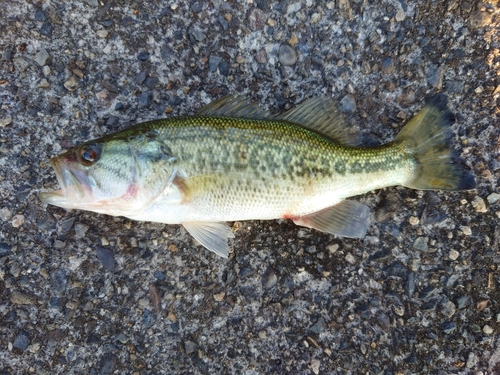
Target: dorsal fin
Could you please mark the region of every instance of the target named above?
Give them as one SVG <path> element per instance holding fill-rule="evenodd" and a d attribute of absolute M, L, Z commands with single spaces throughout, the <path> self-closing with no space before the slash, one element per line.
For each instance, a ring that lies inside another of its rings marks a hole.
<path fill-rule="evenodd" d="M 231 95 L 229 96 L 225 96 L 215 101 L 210 103 L 201 109 L 197 114 L 201 116 L 226 116 L 251 119 L 268 119 L 270 115 L 269 111 L 265 110 L 257 103 L 253 102 L 249 99 L 238 95 Z"/>
<path fill-rule="evenodd" d="M 349 129 L 350 125 L 345 116 L 340 110 L 336 101 L 330 98 L 310 98 L 285 113 L 273 116 L 272 119 L 289 121 L 315 131 L 326 136 L 340 144 L 354 146 L 359 145 L 359 140 L 356 134 L 352 134 Z"/>

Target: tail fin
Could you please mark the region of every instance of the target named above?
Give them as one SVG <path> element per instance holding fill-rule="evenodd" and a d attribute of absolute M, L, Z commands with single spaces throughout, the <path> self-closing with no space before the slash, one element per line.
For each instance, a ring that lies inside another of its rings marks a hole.
<path fill-rule="evenodd" d="M 439 190 L 466 190 L 475 188 L 474 176 L 462 167 L 457 151 L 451 149 L 452 125 L 455 119 L 447 107 L 447 99 L 445 95 L 439 94 L 431 99 L 427 105 L 408 122 L 398 135 L 395 140 L 405 143 L 416 161 L 415 177 L 404 185 L 413 189 L 427 190 L 432 189 Z"/>

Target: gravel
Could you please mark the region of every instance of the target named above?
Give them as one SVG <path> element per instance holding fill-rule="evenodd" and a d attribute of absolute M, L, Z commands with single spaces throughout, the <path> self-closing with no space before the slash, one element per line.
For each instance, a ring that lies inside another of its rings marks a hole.
<path fill-rule="evenodd" d="M 56 2 L 14 0 L 2 3 L 0 28 L 0 374 L 34 373 L 103 374 L 366 374 L 492 374 L 500 372 L 500 275 L 500 190 L 499 128 L 500 9 L 497 1 L 329 1 L 209 1 L 165 2 L 84 1 Z M 401 128 L 437 91 L 446 94 L 455 117 L 453 144 L 476 177 L 477 189 L 470 192 L 422 192 L 401 187 L 387 188 L 352 198 L 370 206 L 372 222 L 364 239 L 340 239 L 280 220 L 231 223 L 236 237 L 230 243 L 230 259 L 222 259 L 203 249 L 180 226 L 135 222 L 122 218 L 44 206 L 37 197 L 38 191 L 56 188 L 57 182 L 47 160 L 74 145 L 142 121 L 193 114 L 209 102 L 227 94 L 240 93 L 253 98 L 274 113 L 284 111 L 309 97 L 328 96 L 336 99 L 364 145 L 373 145 L 392 140 Z"/>

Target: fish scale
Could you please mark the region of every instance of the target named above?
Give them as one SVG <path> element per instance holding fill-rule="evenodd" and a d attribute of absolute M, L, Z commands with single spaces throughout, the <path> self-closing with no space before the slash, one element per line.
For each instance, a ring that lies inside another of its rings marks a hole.
<path fill-rule="evenodd" d="M 460 160 L 451 148 L 451 116 L 443 96 L 438 96 L 429 102 L 401 131 L 393 141 L 383 145 L 369 148 L 358 146 L 348 124 L 333 100 L 326 98 L 312 98 L 284 114 L 273 115 L 243 97 L 225 97 L 204 107 L 198 115 L 151 121 L 87 142 L 51 159 L 62 190 L 40 193 L 40 197 L 44 202 L 66 208 L 75 208 L 140 220 L 182 225 L 206 248 L 222 256 L 228 256 L 228 240 L 233 234 L 224 222 L 239 220 L 289 218 L 297 224 L 344 237 L 363 237 L 369 227 L 369 207 L 346 198 L 384 187 L 398 185 L 421 189 L 464 190 L 475 187 L 474 177 L 460 165 Z"/>

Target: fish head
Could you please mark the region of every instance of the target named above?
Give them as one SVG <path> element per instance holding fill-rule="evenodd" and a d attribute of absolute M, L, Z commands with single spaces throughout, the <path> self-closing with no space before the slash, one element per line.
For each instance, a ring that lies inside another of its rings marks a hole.
<path fill-rule="evenodd" d="M 154 174 L 153 168 L 158 166 L 146 157 L 155 151 L 154 147 L 123 140 L 110 140 L 102 141 L 98 140 L 84 143 L 51 159 L 50 163 L 54 170 L 61 189 L 56 191 L 39 193 L 39 198 L 45 203 L 69 209 L 82 209 L 117 216 L 127 216 L 142 210 L 160 193 L 159 188 L 161 181 L 157 182 L 149 181 Z M 161 178 L 161 173 L 156 176 Z"/>

